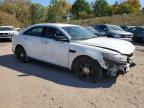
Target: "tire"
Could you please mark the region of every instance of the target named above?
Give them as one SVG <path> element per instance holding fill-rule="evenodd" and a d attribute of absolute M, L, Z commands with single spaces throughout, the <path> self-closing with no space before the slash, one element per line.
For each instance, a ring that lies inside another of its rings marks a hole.
<path fill-rule="evenodd" d="M 29 61 L 29 59 L 23 47 L 21 46 L 17 46 L 15 52 L 16 57 L 17 55 L 18 60 L 24 63 L 30 62 Z"/>
<path fill-rule="evenodd" d="M 93 83 L 98 81 L 102 78 L 103 74 L 103 69 L 99 64 L 98 62 L 88 57 L 81 57 L 77 59 L 76 59 L 72 67 L 72 68 L 75 73 L 75 74 L 78 78 L 87 82 L 89 82 Z"/>

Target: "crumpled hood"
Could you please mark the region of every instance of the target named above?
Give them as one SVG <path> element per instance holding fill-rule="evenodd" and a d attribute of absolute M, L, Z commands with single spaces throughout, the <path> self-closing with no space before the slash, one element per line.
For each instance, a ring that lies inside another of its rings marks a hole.
<path fill-rule="evenodd" d="M 131 43 L 127 41 L 123 40 L 110 38 L 103 37 L 99 37 L 97 38 L 90 39 L 86 40 L 79 41 L 77 42 L 85 45 L 86 45 L 98 47 L 105 48 L 111 50 L 116 51 L 122 54 L 130 54 L 134 52 L 135 48 L 135 46 Z"/>

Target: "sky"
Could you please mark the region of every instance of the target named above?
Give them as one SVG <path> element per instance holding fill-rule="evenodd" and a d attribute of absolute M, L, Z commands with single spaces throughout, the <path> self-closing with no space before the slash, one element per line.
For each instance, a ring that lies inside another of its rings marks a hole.
<path fill-rule="evenodd" d="M 49 5 L 49 2 L 52 0 L 32 0 L 33 3 L 39 3 L 45 6 Z M 109 4 L 114 4 L 116 0 L 107 0 Z M 144 0 L 140 0 L 142 7 L 144 7 Z M 72 2 L 73 4 L 75 0 L 67 0 L 68 2 L 72 4 Z M 86 0 L 89 2 L 96 1 L 94 0 Z M 121 1 L 122 1 L 123 0 L 121 0 Z"/>

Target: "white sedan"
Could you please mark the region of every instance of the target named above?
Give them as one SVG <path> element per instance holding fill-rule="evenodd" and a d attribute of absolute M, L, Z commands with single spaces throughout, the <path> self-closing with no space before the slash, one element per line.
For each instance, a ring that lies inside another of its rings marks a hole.
<path fill-rule="evenodd" d="M 126 72 L 127 72 L 129 68 L 132 63 L 132 59 L 133 53 L 135 49 L 134 45 L 129 42 L 123 40 L 107 38 L 105 37 L 97 37 L 84 28 L 80 26 L 76 25 L 64 24 L 37 24 L 28 27 L 20 32 L 17 36 L 13 37 L 12 44 L 12 49 L 14 53 L 18 58 L 20 60 L 23 62 L 28 62 L 31 58 L 50 63 L 64 67 L 65 67 L 75 72 L 76 76 L 83 80 L 90 82 L 96 82 L 96 81 L 101 79 L 104 73 L 105 73 L 111 76 L 115 76 L 121 72 L 125 73 Z"/>

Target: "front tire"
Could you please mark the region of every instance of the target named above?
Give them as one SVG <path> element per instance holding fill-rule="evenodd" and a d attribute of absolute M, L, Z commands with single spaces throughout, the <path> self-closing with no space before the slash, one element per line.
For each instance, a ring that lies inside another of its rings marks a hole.
<path fill-rule="evenodd" d="M 29 61 L 29 59 L 23 47 L 21 46 L 17 46 L 15 52 L 16 57 L 17 55 L 18 60 L 24 63 L 30 62 Z"/>
<path fill-rule="evenodd" d="M 98 62 L 88 57 L 81 57 L 77 59 L 76 59 L 72 67 L 73 69 L 73 70 L 78 78 L 87 82 L 91 82 L 92 83 L 96 82 L 102 78 L 103 74 L 103 69 L 99 64 Z"/>

